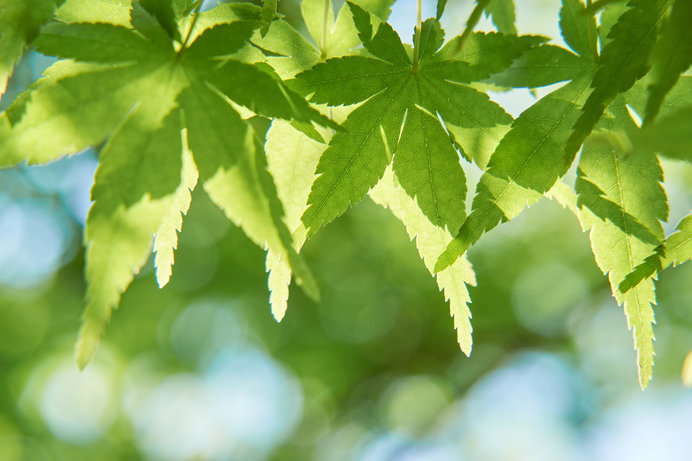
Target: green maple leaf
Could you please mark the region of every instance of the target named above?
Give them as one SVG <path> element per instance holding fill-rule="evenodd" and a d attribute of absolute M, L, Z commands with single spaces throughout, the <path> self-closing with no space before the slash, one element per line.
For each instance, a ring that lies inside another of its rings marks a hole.
<path fill-rule="evenodd" d="M 64 0 L 62 4 L 56 11 L 56 18 L 62 22 L 67 23 L 92 23 L 99 22 L 131 27 L 130 12 L 132 5 L 131 0 Z M 178 0 L 174 3 L 179 3 Z"/>
<path fill-rule="evenodd" d="M 261 14 L 261 20 L 267 24 L 263 28 L 263 34 L 266 35 L 269 25 L 274 18 L 277 12 L 278 0 L 264 0 L 263 2 Z"/>
<path fill-rule="evenodd" d="M 438 22 L 432 18 L 424 22 L 421 32 L 419 63 L 413 63 L 397 34 L 386 22 L 374 29 L 369 13 L 350 3 L 361 41 L 373 57 L 363 56 L 330 59 L 297 76 L 293 87 L 302 92 L 311 94 L 311 101 L 336 106 L 366 101 L 350 113 L 343 125 L 344 131 L 335 134 L 317 166 L 318 177 L 313 185 L 302 222 L 309 235 L 344 212 L 349 206 L 360 201 L 379 180 L 393 157 L 393 169 L 398 181 L 434 224 L 454 230 L 464 219 L 465 178 L 453 145 L 437 115 L 447 124 L 457 126 L 490 127 L 508 122 L 511 118 L 483 94 L 464 84 L 488 78 L 493 72 L 501 71 L 525 50 L 543 40 L 536 37 L 520 37 L 475 33 L 460 51 L 454 39 L 441 48 L 444 39 Z"/>
<path fill-rule="evenodd" d="M 585 59 L 559 46 L 546 44 L 534 48 L 528 51 L 514 62 L 512 66 L 502 73 L 493 76 L 487 81 L 500 87 L 517 88 L 535 88 L 573 79 L 577 75 L 590 65 Z"/>
<path fill-rule="evenodd" d="M 571 133 L 571 129 L 588 94 L 589 83 L 593 70 L 593 60 L 590 56 L 580 57 L 554 47 L 548 47 L 539 52 L 539 46 L 534 52 L 570 56 L 550 65 L 554 69 L 547 73 L 543 67 L 526 65 L 534 59 L 516 61 L 517 69 L 509 69 L 497 77 L 507 84 L 523 86 L 528 83 L 551 82 L 550 74 L 557 79 L 570 78 L 570 82 L 541 99 L 518 117 L 492 154 L 487 168 L 478 184 L 471 212 L 454 239 L 440 256 L 435 266 L 437 272 L 449 266 L 485 233 L 501 223 L 513 219 L 526 207 L 538 201 L 567 171 L 575 156 L 564 153 L 564 145 Z M 587 29 L 586 25 L 573 24 L 572 21 L 590 21 L 585 15 L 570 15 L 562 13 L 561 26 L 569 30 Z M 564 63 L 568 68 L 556 71 L 560 62 Z M 570 8 L 570 0 L 563 3 L 563 10 Z M 573 45 L 576 50 L 581 46 Z M 567 33 L 566 38 L 573 36 Z"/>
<path fill-rule="evenodd" d="M 596 72 L 591 83 L 593 90 L 584 105 L 582 113 L 574 126 L 574 130 L 567 143 L 566 150 L 568 154 L 575 155 L 588 135 L 596 125 L 607 107 L 618 94 L 626 92 L 634 83 L 649 71 L 649 57 L 655 43 L 659 25 L 673 0 L 629 0 L 628 7 L 608 33 L 609 42 L 603 47 Z"/>
<path fill-rule="evenodd" d="M 629 135 L 631 142 L 631 149 L 638 152 L 657 153 L 663 156 L 687 161 L 692 163 L 692 133 L 689 128 L 692 124 L 692 106 L 686 106 L 660 117 L 654 122 L 646 124 L 642 129 L 631 131 Z"/>
<path fill-rule="evenodd" d="M 692 259 L 692 215 L 688 215 L 680 221 L 676 228 L 676 231 L 666 238 L 664 243 L 655 248 L 654 252 L 628 274 L 619 285 L 618 288 L 621 293 L 626 293 L 644 280 L 651 277 L 656 278 L 656 274 L 672 265 L 674 267 Z"/>
<path fill-rule="evenodd" d="M 661 35 L 652 53 L 652 72 L 651 83 L 649 87 L 649 98 L 647 102 L 645 122 L 650 123 L 656 115 L 667 94 L 675 84 L 682 73 L 686 71 L 692 63 L 692 29 L 689 24 L 692 16 L 692 2 L 684 0 L 676 0 L 673 5 L 668 19 L 661 28 Z"/>
<path fill-rule="evenodd" d="M 292 230 L 299 226 L 301 217 L 305 209 L 319 159 L 325 148 L 324 144 L 296 129 L 286 121 L 274 121 L 268 132 L 266 147 L 268 168 L 274 178 L 278 195 L 284 206 L 285 213 L 284 220 L 288 228 Z M 276 252 L 268 251 L 266 265 L 269 272 L 268 285 L 271 292 L 270 301 L 273 316 L 278 321 L 282 320 L 286 312 L 289 293 L 289 287 L 292 277 L 291 265 Z M 297 252 L 302 247 L 304 240 L 294 242 Z M 328 133 L 323 132 L 319 135 L 328 137 Z"/>
<path fill-rule="evenodd" d="M 626 292 L 618 288 L 638 266 L 644 263 L 663 241 L 663 232 L 660 221 L 667 219 L 668 209 L 665 193 L 661 185 L 663 174 L 656 156 L 630 153 L 621 150 L 618 145 L 593 136 L 584 145 L 580 158 L 576 188 L 578 195 L 579 217 L 585 230 L 590 229 L 589 237 L 596 261 L 604 273 L 608 275 L 613 293 L 618 303 L 624 305 L 629 327 L 633 330 L 641 387 L 645 387 L 651 378 L 654 359 L 653 343 L 654 337 L 652 326 L 655 322 L 652 305 L 656 303 L 654 282 L 655 274 L 648 274 L 630 286 Z M 609 117 L 603 125 L 609 130 L 634 125 L 620 99 L 611 105 Z"/>
<path fill-rule="evenodd" d="M 314 0 L 305 0 L 300 3 L 301 12 L 310 37 L 306 38 L 288 22 L 280 17 L 265 25 L 262 32 L 257 31 L 251 40 L 255 45 L 268 52 L 267 61 L 283 79 L 290 78 L 328 57 L 339 56 L 353 53 L 353 49 L 360 44 L 353 22 L 351 11 L 345 3 L 341 6 L 335 18 L 332 1 Z M 201 14 L 198 23 L 204 29 L 217 23 L 217 18 L 222 21 L 230 14 L 237 15 L 238 19 L 250 19 L 244 15 L 254 7 L 248 4 L 222 4 Z M 371 11 L 384 21 L 388 17 L 394 0 L 357 0 L 356 3 Z M 267 12 L 266 8 L 261 12 Z"/>
<path fill-rule="evenodd" d="M 571 49 L 581 56 L 594 60 L 598 59 L 597 42 L 597 33 L 595 21 L 593 17 L 586 16 L 586 12 L 583 3 L 579 0 L 564 0 L 563 5 L 560 11 L 560 27 L 562 35 L 565 41 Z"/>
<path fill-rule="evenodd" d="M 258 40 L 254 39 L 258 46 L 283 56 L 270 56 L 267 60 L 284 77 L 293 77 L 296 73 L 308 69 L 321 60 L 332 57 L 360 53 L 356 48 L 360 43 L 351 11 L 347 4 L 343 4 L 335 18 L 331 2 L 319 0 L 304 0 L 301 4 L 302 14 L 314 44 L 310 42 L 285 21 L 273 21 L 266 36 Z M 301 217 L 307 205 L 307 200 L 314 178 L 314 172 L 320 157 L 325 148 L 324 139 L 331 139 L 331 133 L 314 131 L 313 126 L 295 123 L 289 124 L 278 121 L 272 125 L 267 135 L 266 150 L 269 170 L 274 178 L 279 196 L 285 207 L 285 222 L 289 229 L 294 230 L 299 226 Z M 292 272 L 289 262 L 270 250 L 267 254 L 266 267 L 269 273 L 268 282 L 272 312 L 277 321 L 281 321 L 286 314 Z M 384 21 L 389 16 L 392 0 L 358 0 L 357 4 L 364 6 Z M 306 239 L 303 233 L 295 242 L 296 252 L 300 250 Z"/>
<path fill-rule="evenodd" d="M 8 78 L 12 73 L 14 66 L 22 56 L 26 45 L 32 41 L 38 33 L 40 27 L 52 17 L 58 0 L 0 0 L 0 58 L 0 98 L 5 91 Z"/>
<path fill-rule="evenodd" d="M 624 144 L 624 150 L 642 153 L 656 154 L 667 157 L 692 162 L 692 133 L 689 129 L 692 119 L 692 77 L 683 75 L 679 77 L 674 85 L 667 93 L 662 103 L 657 110 L 657 116 L 653 121 L 649 121 L 640 128 L 633 128 L 617 134 L 624 138 L 620 142 Z M 649 90 L 655 77 L 652 72 L 634 85 L 623 97 L 626 103 L 639 115 L 646 112 L 650 100 Z"/>
<path fill-rule="evenodd" d="M 692 104 L 692 76 L 682 75 L 668 92 L 662 104 L 659 108 L 657 113 L 657 117 L 670 117 L 673 113 L 684 109 Z M 622 95 L 626 103 L 638 114 L 645 114 L 647 105 L 649 98 L 649 93 L 648 89 L 651 85 L 652 77 L 651 73 L 638 81 L 629 91 Z"/>
<path fill-rule="evenodd" d="M 62 22 L 70 23 L 87 22 L 100 22 L 126 26 L 131 25 L 130 16 L 130 11 L 132 7 L 132 0 L 62 0 L 62 4 L 56 13 L 56 17 Z M 184 16 L 190 13 L 195 5 L 200 0 L 169 0 L 174 13 L 174 18 Z M 150 9 L 154 8 L 167 9 L 167 4 L 157 5 L 158 2 L 149 2 Z M 172 25 L 169 17 L 168 28 Z M 170 15 L 170 12 L 163 12 L 164 15 Z"/>
<path fill-rule="evenodd" d="M 410 239 L 415 239 L 417 249 L 429 272 L 433 275 L 433 267 L 437 256 L 452 239 L 452 235 L 445 229 L 432 223 L 422 212 L 420 207 L 416 203 L 397 182 L 390 166 L 379 183 L 369 192 L 370 197 L 377 203 L 391 211 L 405 226 Z M 471 301 L 466 285 L 476 286 L 475 274 L 469 261 L 465 257 L 459 259 L 451 266 L 445 270 L 434 275 L 440 290 L 444 291 L 445 300 L 449 301 L 451 313 L 454 319 L 454 326 L 457 331 L 457 339 L 461 349 L 466 355 L 470 355 L 472 346 L 472 327 L 470 322 L 471 314 L 467 304 Z"/>
<path fill-rule="evenodd" d="M 286 88 L 269 67 L 238 60 L 260 23 L 258 16 L 248 21 L 233 21 L 236 16 L 193 35 L 190 23 L 184 40 L 171 2 L 150 1 L 132 4 L 130 26 L 100 23 L 55 23 L 48 25 L 34 42 L 39 51 L 72 61 L 61 61 L 0 117 L 0 164 L 7 166 L 20 162 L 43 163 L 105 141 L 92 193 L 93 203 L 86 225 L 87 304 L 76 352 L 78 364 L 83 367 L 92 355 L 113 308 L 117 306 L 123 292 L 147 260 L 153 243 L 159 285 L 163 286 L 168 281 L 182 216 L 189 207 L 191 190 L 199 178 L 210 198 L 259 245 L 272 250 L 290 264 L 299 282 L 313 297 L 318 293 L 308 269 L 293 248 L 290 232 L 283 222 L 283 210 L 264 159 L 264 129 L 242 118 L 234 107 L 244 106 L 243 113 L 337 126 L 308 105 L 303 98 Z M 257 10 L 240 9 L 249 16 Z"/>
<path fill-rule="evenodd" d="M 515 25 L 516 17 L 514 0 L 490 0 L 485 8 L 486 15 L 490 17 L 495 26 L 500 33 L 509 34 L 518 34 Z"/>

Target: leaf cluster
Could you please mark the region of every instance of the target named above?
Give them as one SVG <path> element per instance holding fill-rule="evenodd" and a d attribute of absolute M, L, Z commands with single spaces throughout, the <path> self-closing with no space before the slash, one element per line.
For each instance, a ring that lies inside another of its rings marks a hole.
<path fill-rule="evenodd" d="M 573 212 L 590 239 L 593 252 L 633 330 L 642 387 L 652 378 L 655 281 L 659 272 L 692 258 L 690 215 L 681 221 L 676 232 L 666 238 L 661 224 L 669 215 L 659 156 L 691 162 L 692 77 L 685 75 L 692 61 L 690 3 L 685 0 L 637 0 L 595 3 L 588 8 L 579 0 L 563 0 L 558 21 L 566 47 L 550 43 L 547 37 L 517 34 L 513 0 L 479 0 L 460 35 L 447 39 L 439 21 L 447 2 L 438 2 L 437 17 L 419 22 L 408 45 L 386 21 L 394 0 L 362 0 L 345 3 L 335 15 L 330 1 L 303 0 L 300 7 L 308 34 L 296 30 L 277 10 L 277 0 L 266 0 L 261 8 L 247 3 L 224 3 L 202 13 L 200 0 L 95 0 L 34 0 L 19 3 L 0 0 L 0 37 L 6 45 L 0 53 L 0 80 L 4 82 L 26 46 L 60 59 L 0 116 L 0 165 L 41 164 L 97 146 L 100 156 L 85 233 L 87 298 L 76 358 L 82 368 L 92 355 L 114 308 L 153 250 L 159 287 L 171 278 L 178 233 L 198 182 L 216 205 L 259 246 L 265 249 L 272 311 L 278 321 L 285 316 L 290 282 L 294 280 L 315 300 L 319 291 L 299 251 L 310 237 L 367 196 L 399 218 L 449 303 L 461 350 L 472 352 L 468 285 L 476 283 L 466 252 L 485 234 L 543 198 L 556 199 Z M 489 97 L 487 89 L 535 88 L 561 83 L 515 119 Z M 466 210 L 468 168 L 482 169 L 470 210 Z M 483 13 L 491 18 L 497 32 L 473 31 Z M 578 172 L 573 187 L 560 181 L 572 167 Z M 642 114 L 643 125 L 636 123 L 631 114 Z"/>

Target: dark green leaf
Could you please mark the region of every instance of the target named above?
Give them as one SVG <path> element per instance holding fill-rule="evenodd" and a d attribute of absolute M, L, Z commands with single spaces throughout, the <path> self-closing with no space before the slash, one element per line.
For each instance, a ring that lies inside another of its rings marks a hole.
<path fill-rule="evenodd" d="M 523 87 L 534 88 L 548 85 L 562 81 L 575 79 L 582 75 L 593 71 L 593 63 L 581 58 L 562 48 L 552 45 L 542 45 L 529 50 L 515 61 L 510 67 L 501 73 L 493 75 L 488 81 L 501 87 L 516 88 Z"/>
<path fill-rule="evenodd" d="M 505 34 L 516 35 L 517 31 L 514 23 L 516 20 L 514 0 L 490 0 L 485 8 L 486 14 L 490 16 L 493 23 L 499 32 Z"/>
<path fill-rule="evenodd" d="M 544 97 L 518 117 L 491 157 L 488 168 L 479 182 L 471 213 L 462 226 L 458 234 L 437 261 L 435 268 L 437 273 L 449 266 L 486 232 L 503 222 L 514 218 L 528 205 L 534 203 L 555 184 L 558 178 L 565 174 L 575 156 L 565 155 L 563 146 L 570 134 L 572 125 L 578 116 L 580 106 L 587 97 L 589 78 L 582 77 Z"/>
<path fill-rule="evenodd" d="M 459 162 L 459 157 L 438 119 L 413 106 L 408 112 L 398 147 L 393 162 L 393 169 L 401 185 L 409 196 L 413 197 L 422 211 L 435 226 L 448 229 L 453 233 L 457 231 L 465 216 L 466 180 Z"/>
<path fill-rule="evenodd" d="M 688 0 L 676 0 L 668 19 L 661 28 L 661 34 L 652 54 L 652 80 L 649 89 L 649 98 L 647 102 L 645 122 L 650 123 L 657 114 L 666 95 L 675 84 L 682 73 L 686 71 L 692 63 L 692 2 Z"/>
<path fill-rule="evenodd" d="M 563 0 L 563 4 L 560 12 L 560 26 L 563 37 L 570 48 L 580 55 L 593 61 L 597 60 L 597 37 L 595 21 L 594 17 L 585 13 L 585 8 L 581 0 Z"/>
<path fill-rule="evenodd" d="M 75 59 L 81 61 L 110 63 L 135 62 L 150 59 L 152 54 L 157 50 L 151 43 L 132 30 L 121 26 L 106 24 L 72 24 L 52 23 L 44 27 L 35 42 L 36 49 L 44 54 L 69 59 Z"/>
<path fill-rule="evenodd" d="M 627 9 L 612 28 L 608 36 L 611 40 L 602 50 L 598 67 L 592 82 L 593 91 L 584 105 L 583 112 L 575 124 L 573 132 L 567 143 L 566 151 L 570 154 L 575 154 L 601 117 L 606 108 L 617 95 L 626 91 L 649 70 L 649 55 L 655 42 L 658 25 L 672 0 L 630 0 Z"/>
<path fill-rule="evenodd" d="M 364 46 L 372 55 L 398 65 L 406 65 L 410 64 L 410 59 L 403 45 L 399 36 L 388 23 L 384 22 L 379 25 L 374 36 L 372 36 L 372 27 L 370 14 L 354 3 L 348 2 L 352 12 L 355 24 L 358 29 L 360 38 Z"/>
<path fill-rule="evenodd" d="M 160 25 L 167 33 L 171 38 L 179 42 L 182 40 L 178 28 L 171 0 L 138 0 L 138 3 L 157 20 Z"/>

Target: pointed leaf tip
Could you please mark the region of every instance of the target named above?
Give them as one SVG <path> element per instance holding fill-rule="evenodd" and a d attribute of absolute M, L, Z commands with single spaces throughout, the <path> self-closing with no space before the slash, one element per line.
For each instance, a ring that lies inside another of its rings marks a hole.
<path fill-rule="evenodd" d="M 459 257 L 466 252 L 467 247 L 458 238 L 454 238 L 449 244 L 442 254 L 440 255 L 435 264 L 433 272 L 438 273 L 446 269 L 456 262 Z"/>
<path fill-rule="evenodd" d="M 83 371 L 92 358 L 98 345 L 105 326 L 105 322 L 99 322 L 99 324 L 94 324 L 93 319 L 85 319 L 82 327 L 79 333 L 77 342 L 75 348 L 74 358 L 80 371 Z"/>

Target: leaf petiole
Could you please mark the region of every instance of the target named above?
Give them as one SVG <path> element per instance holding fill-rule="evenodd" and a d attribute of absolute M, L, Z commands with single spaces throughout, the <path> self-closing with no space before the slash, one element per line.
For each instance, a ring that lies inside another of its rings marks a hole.
<path fill-rule="evenodd" d="M 417 20 L 415 28 L 415 38 L 413 60 L 413 67 L 412 69 L 414 73 L 418 71 L 419 63 L 419 57 L 420 41 L 422 22 L 422 0 L 417 0 Z"/>
<path fill-rule="evenodd" d="M 479 21 L 481 16 L 483 12 L 487 6 L 490 0 L 478 0 L 467 21 L 466 27 L 457 41 L 455 48 L 455 54 L 461 51 L 465 42 L 472 33 L 475 27 Z"/>

